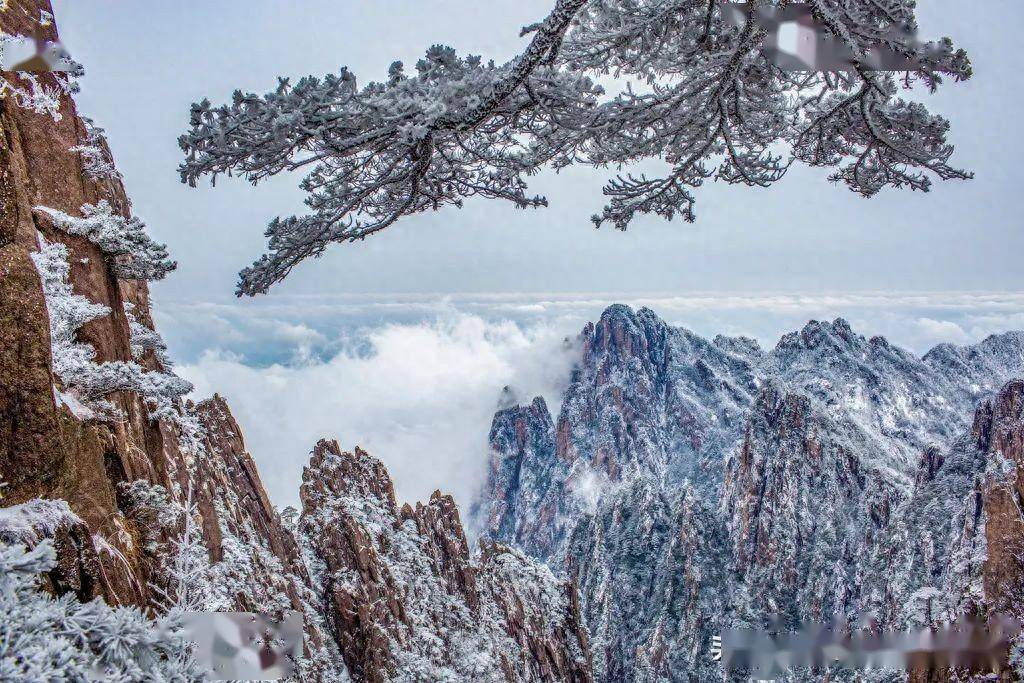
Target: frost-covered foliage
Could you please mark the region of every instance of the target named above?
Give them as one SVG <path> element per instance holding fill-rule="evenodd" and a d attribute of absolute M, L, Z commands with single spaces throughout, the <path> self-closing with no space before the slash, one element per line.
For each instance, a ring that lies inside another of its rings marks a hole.
<path fill-rule="evenodd" d="M 203 673 L 191 657 L 177 624 L 167 619 L 150 620 L 139 609 L 124 607 L 112 608 L 99 598 L 83 605 L 71 593 L 55 598 L 40 590 L 41 576 L 55 567 L 55 554 L 50 540 L 43 540 L 30 551 L 19 545 L 0 544 L 0 681 L 84 681 L 88 680 L 159 681 L 186 681 L 201 680 Z"/>
<path fill-rule="evenodd" d="M 167 587 L 157 591 L 161 598 L 161 606 L 168 618 L 179 620 L 191 613 L 224 610 L 231 607 L 231 603 L 224 604 L 216 595 L 214 568 L 211 564 L 208 549 L 204 541 L 201 526 L 197 524 L 198 508 L 193 502 L 189 490 L 184 501 L 173 506 L 178 517 L 175 521 L 180 531 L 174 535 L 165 555 L 164 571 L 167 578 Z"/>
<path fill-rule="evenodd" d="M 147 371 L 136 363 L 123 361 L 97 362 L 95 349 L 89 344 L 77 341 L 76 332 L 83 324 L 111 313 L 108 307 L 90 302 L 84 297 L 74 293 L 69 280 L 68 250 L 63 244 L 47 242 L 40 234 L 41 249 L 31 255 L 40 273 L 50 321 L 53 372 L 67 390 L 96 417 L 102 419 L 117 419 L 120 411 L 106 397 L 117 391 L 137 392 L 145 401 L 152 417 L 187 422 L 180 399 L 192 389 L 191 383 L 170 373 Z"/>
<path fill-rule="evenodd" d="M 137 217 L 125 218 L 116 213 L 108 201 L 102 199 L 97 205 L 85 204 L 81 207 L 82 217 L 75 217 L 52 208 L 40 206 L 35 209 L 49 215 L 56 226 L 70 234 L 83 236 L 98 246 L 106 255 L 114 257 L 113 270 L 117 277 L 126 279 L 159 280 L 175 269 L 177 264 L 169 259 L 166 246 L 155 242 L 147 235 L 144 223 Z"/>
<path fill-rule="evenodd" d="M 87 176 L 95 180 L 119 179 L 122 177 L 109 154 L 104 137 L 104 130 L 94 124 L 90 118 L 82 117 L 82 121 L 86 129 L 86 139 L 85 144 L 74 146 L 69 151 L 79 153 L 82 159 L 83 171 Z"/>
<path fill-rule="evenodd" d="M 709 655 L 710 637 L 728 627 L 766 626 L 769 615 L 780 616 L 785 624 L 874 615 L 885 629 L 919 628 L 940 625 L 989 604 L 981 569 L 987 555 L 988 514 L 980 494 L 1016 473 L 1015 465 L 994 454 L 981 452 L 971 431 L 977 405 L 1024 372 L 1024 334 L 1010 331 L 969 347 L 941 346 L 920 358 L 879 338 L 864 339 L 844 321 L 812 322 L 765 351 L 750 339 L 717 337 L 711 341 L 667 324 L 650 311 L 613 306 L 580 334 L 581 356 L 554 420 L 542 401 L 497 412 L 491 431 L 492 464 L 477 519 L 485 535 L 513 544 L 579 579 L 582 612 L 591 631 L 597 679 L 608 681 L 710 680 L 722 677 Z M 821 681 L 819 672 L 794 672 L 791 681 Z"/>
<path fill-rule="evenodd" d="M 149 521 L 152 525 L 164 527 L 172 525 L 177 521 L 178 513 L 171 501 L 168 492 L 162 485 L 154 484 L 142 479 L 137 479 L 130 482 L 119 482 L 118 487 L 118 494 L 124 498 L 124 506 L 136 512 L 143 511 L 149 516 Z"/>
<path fill-rule="evenodd" d="M 233 603 L 237 595 L 244 594 L 249 596 L 254 608 L 267 613 L 279 613 L 292 607 L 284 589 L 287 574 L 280 560 L 270 552 L 261 538 L 251 527 L 244 523 L 238 534 L 228 520 L 228 509 L 224 499 L 218 498 L 215 505 L 221 536 L 222 559 L 212 567 L 210 581 L 217 591 L 215 601 L 225 609 Z M 257 587 L 267 584 L 279 588 L 279 592 L 271 590 L 256 592 Z M 222 493 L 230 499 L 234 495 L 229 492 Z"/>
<path fill-rule="evenodd" d="M 180 168 L 182 181 L 194 185 L 204 175 L 239 173 L 254 183 L 286 170 L 312 169 L 303 182 L 310 214 L 274 219 L 268 227 L 269 253 L 242 272 L 238 294 L 263 293 L 304 258 L 319 256 L 330 243 L 362 239 L 394 224 L 400 217 L 461 203 L 471 196 L 505 199 L 520 207 L 545 206 L 545 198 L 529 196 L 526 178 L 547 164 L 559 169 L 574 164 L 621 168 L 652 158 L 669 166 L 662 178 L 630 173 L 610 180 L 603 190 L 610 201 L 592 220 L 625 229 L 638 213 L 695 220 L 693 190 L 710 179 L 762 188 L 779 181 L 793 162 L 836 169 L 831 178 L 868 197 L 887 186 L 929 190 L 931 176 L 946 179 L 971 177 L 947 163 L 953 150 L 947 141 L 948 121 L 903 96 L 919 83 L 934 92 L 946 76 L 958 81 L 971 77 L 969 58 L 948 39 L 922 45 L 894 28 L 915 25 L 913 0 L 809 0 L 814 16 L 859 60 L 879 42 L 919 64 L 903 75 L 858 68 L 845 73 L 787 72 L 775 66 L 760 48 L 766 32 L 752 19 L 760 3 L 747 3 L 747 21 L 738 26 L 727 20 L 721 3 L 704 0 L 558 0 L 547 18 L 522 30 L 532 38 L 523 53 L 499 65 L 443 46 L 431 46 L 410 74 L 399 61 L 390 66 L 387 80 L 359 86 L 349 70 L 323 78 L 280 79 L 277 89 L 264 95 L 236 91 L 231 102 L 215 108 L 206 100 L 192 106 L 190 131 L 179 139 L 186 157 Z M 611 76 L 628 85 L 609 95 L 593 79 Z"/>
<path fill-rule="evenodd" d="M 125 311 L 128 318 L 130 331 L 130 345 L 133 357 L 137 360 L 141 360 L 143 355 L 148 351 L 152 351 L 161 366 L 166 370 L 170 370 L 174 366 L 167 353 L 167 347 L 161 335 L 153 329 L 143 324 L 137 317 L 135 304 L 129 302 L 125 302 Z"/>
<path fill-rule="evenodd" d="M 581 517 L 566 542 L 565 557 L 572 557 L 578 578 L 583 616 L 591 631 L 595 680 L 657 681 L 670 680 L 710 681 L 721 678 L 717 665 L 707 652 L 712 635 L 719 635 L 728 604 L 727 579 L 728 556 L 724 524 L 714 509 L 685 483 L 677 500 L 648 478 L 634 477 L 620 486 L 606 492 L 594 514 Z"/>
<path fill-rule="evenodd" d="M 50 115 L 55 121 L 59 121 L 63 118 L 60 112 L 60 96 L 70 91 L 66 83 L 62 79 L 57 79 L 58 86 L 46 85 L 38 74 L 23 72 L 18 75 L 18 80 L 13 80 L 9 78 L 0 78 L 0 96 L 12 99 L 20 107 L 32 110 L 36 113 Z"/>
<path fill-rule="evenodd" d="M 31 255 L 40 274 L 49 317 L 53 372 L 67 388 L 82 384 L 90 384 L 85 379 L 95 366 L 95 349 L 87 344 L 76 341 L 76 331 L 87 322 L 110 314 L 110 308 L 91 302 L 85 297 L 74 293 L 69 280 L 68 248 L 57 242 L 49 243 L 40 235 L 41 249 Z M 91 404 L 103 414 L 110 414 L 114 407 L 96 396 Z"/>

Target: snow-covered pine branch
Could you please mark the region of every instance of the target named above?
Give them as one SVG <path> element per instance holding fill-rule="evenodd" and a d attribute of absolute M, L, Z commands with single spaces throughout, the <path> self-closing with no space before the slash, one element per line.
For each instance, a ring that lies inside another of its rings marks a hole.
<path fill-rule="evenodd" d="M 33 499 L 22 504 L 0 509 L 0 681 L 166 680 L 185 681 L 200 680 L 204 672 L 195 661 L 181 631 L 179 618 L 169 613 L 153 620 L 134 607 L 111 607 L 99 597 L 83 604 L 70 592 L 56 598 L 41 589 L 41 580 L 57 563 L 52 538 L 57 529 L 66 524 L 84 524 L 64 500 Z"/>
<path fill-rule="evenodd" d="M 72 147 L 69 151 L 76 152 L 81 155 L 83 170 L 85 175 L 95 180 L 118 179 L 122 177 L 120 173 L 116 168 L 106 146 L 103 129 L 95 125 L 91 118 L 81 117 L 86 129 L 86 139 L 85 144 Z"/>
<path fill-rule="evenodd" d="M 55 599 L 39 588 L 40 577 L 55 567 L 56 557 L 51 540 L 45 539 L 29 551 L 23 546 L 0 542 L 0 649 L 0 680 L 23 681 L 147 680 L 180 681 L 202 680 L 204 672 L 192 657 L 187 643 L 173 623 L 166 619 L 152 620 L 135 607 L 111 607 L 100 598 L 84 604 L 69 593 Z"/>
<path fill-rule="evenodd" d="M 858 58 L 877 43 L 916 61 L 916 69 L 901 75 L 864 69 L 836 73 L 783 71 L 760 50 L 765 31 L 751 18 L 759 3 L 749 3 L 748 20 L 740 25 L 728 21 L 718 0 L 557 0 L 548 18 L 523 30 L 531 42 L 520 56 L 501 66 L 474 56 L 459 57 L 450 47 L 432 46 L 410 75 L 398 61 L 390 67 L 387 81 L 358 87 L 351 71 L 292 83 L 283 77 L 275 90 L 264 95 L 236 91 L 231 103 L 216 107 L 205 100 L 192 106 L 190 130 L 178 140 L 186 158 L 179 168 L 183 182 L 194 186 L 202 176 L 238 173 L 254 183 L 281 172 L 309 169 L 302 183 L 310 210 L 306 215 L 275 218 L 267 229 L 268 253 L 241 273 L 238 295 L 264 293 L 304 259 L 321 255 L 330 243 L 362 239 L 392 225 L 402 217 L 462 202 L 472 196 L 506 199 L 523 208 L 546 206 L 546 198 L 529 196 L 526 179 L 545 165 L 560 168 L 574 164 L 622 168 L 649 158 L 668 162 L 670 172 L 657 179 L 625 172 L 604 186 L 608 204 L 591 220 L 623 229 L 640 213 L 695 220 L 693 190 L 709 179 L 764 188 L 778 181 L 794 161 L 836 169 L 831 178 L 868 197 L 887 186 L 929 190 L 931 178 L 969 178 L 970 174 L 949 165 L 948 122 L 898 95 L 919 83 L 934 91 L 946 76 L 958 81 L 971 77 L 971 62 L 947 39 L 922 45 L 894 27 L 915 26 L 914 0 L 808 0 L 817 21 Z M 628 83 L 621 93 L 607 94 L 592 79 L 610 75 Z"/>
<path fill-rule="evenodd" d="M 107 255 L 113 257 L 113 269 L 116 276 L 124 279 L 159 280 L 175 269 L 177 264 L 169 258 L 166 246 L 153 241 L 145 231 L 145 224 L 137 217 L 125 218 L 117 214 L 106 200 L 101 200 L 97 205 L 85 204 L 81 207 L 82 217 L 76 217 L 52 208 L 41 206 L 34 207 L 49 216 L 57 227 L 71 234 L 83 236 L 98 246 Z"/>

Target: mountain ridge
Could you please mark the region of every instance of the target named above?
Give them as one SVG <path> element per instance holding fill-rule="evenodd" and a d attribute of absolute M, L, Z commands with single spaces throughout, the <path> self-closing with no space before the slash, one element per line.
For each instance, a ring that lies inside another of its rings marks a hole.
<path fill-rule="evenodd" d="M 1024 335 L 1017 331 L 992 336 L 971 346 L 940 345 L 920 358 L 880 337 L 861 337 L 846 320 L 810 321 L 766 351 L 752 340 L 719 336 L 711 341 L 665 323 L 650 310 L 615 305 L 579 333 L 580 353 L 558 415 L 518 405 L 496 413 L 490 433 L 491 461 L 486 484 L 473 512 L 484 536 L 512 544 L 578 581 L 585 620 L 591 631 L 597 680 L 699 680 L 721 676 L 708 655 L 711 636 L 727 627 L 763 625 L 770 614 L 781 614 L 788 624 L 877 613 L 895 627 L 934 625 L 971 609 L 986 614 L 1009 605 L 996 588 L 1020 598 L 1023 569 L 987 548 L 986 525 L 1001 524 L 1000 538 L 1015 534 L 1009 493 L 992 477 L 994 456 L 969 436 L 990 404 L 1011 415 L 1018 377 L 1024 374 Z M 1000 450 L 1017 453 L 1012 430 L 1002 437 Z M 950 597 L 938 602 L 926 588 Z M 911 544 L 913 534 L 928 540 Z"/>

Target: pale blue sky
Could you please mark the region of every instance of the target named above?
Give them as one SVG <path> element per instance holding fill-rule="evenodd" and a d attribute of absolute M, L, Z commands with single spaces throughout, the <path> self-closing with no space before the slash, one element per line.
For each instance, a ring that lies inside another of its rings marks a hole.
<path fill-rule="evenodd" d="M 957 163 L 978 171 L 976 181 L 939 184 L 931 194 L 889 191 L 869 202 L 825 181 L 823 172 L 797 168 L 779 185 L 766 191 L 711 184 L 699 191 L 697 225 L 643 218 L 627 234 L 591 228 L 587 217 L 603 204 L 599 189 L 606 173 L 584 169 L 535 179 L 534 188 L 552 199 L 550 209 L 524 212 L 494 201 L 470 201 L 466 207 L 415 217 L 363 243 L 336 246 L 319 262 L 305 264 L 272 293 L 351 292 L 597 291 L 610 292 L 929 290 L 1016 290 L 1024 283 L 1019 261 L 1024 235 L 1019 228 L 1024 199 L 1015 120 L 1020 106 L 1019 79 L 1024 63 L 1016 33 L 1024 16 L 1024 6 L 1014 0 L 990 0 L 980 15 L 975 4 L 956 0 L 921 2 L 923 34 L 951 34 L 973 54 L 976 76 L 970 83 L 946 88 L 932 104 L 952 119 Z M 160 298 L 189 300 L 230 297 L 238 270 L 262 253 L 264 225 L 275 215 L 302 212 L 298 175 L 281 177 L 254 189 L 240 180 L 221 178 L 217 188 L 188 189 L 178 182 L 176 136 L 186 129 L 189 103 L 204 96 L 223 102 L 235 87 L 265 93 L 281 75 L 323 74 L 348 64 L 362 81 L 382 77 L 392 59 L 415 60 L 436 41 L 499 59 L 511 57 L 522 44 L 517 29 L 544 15 L 550 0 L 416 0 L 270 2 L 258 0 L 207 2 L 55 0 L 56 14 L 66 44 L 88 70 L 78 102 L 106 130 L 138 213 L 181 262 L 179 274 L 154 288 Z"/>

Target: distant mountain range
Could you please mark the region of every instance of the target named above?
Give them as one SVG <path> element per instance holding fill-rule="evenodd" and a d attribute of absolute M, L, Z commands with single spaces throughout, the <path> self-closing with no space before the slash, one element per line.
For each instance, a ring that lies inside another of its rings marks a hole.
<path fill-rule="evenodd" d="M 542 398 L 499 410 L 490 429 L 491 462 L 486 487 L 472 514 L 483 534 L 521 549 L 578 581 L 584 619 L 590 630 L 597 681 L 721 680 L 722 671 L 711 655 L 711 638 L 728 627 L 765 626 L 774 614 L 790 626 L 842 617 L 851 624 L 871 614 L 880 628 L 924 628 L 967 614 L 1024 613 L 1024 381 L 1024 334 L 1010 331 L 965 348 L 941 344 L 920 358 L 877 337 L 865 339 L 843 321 L 811 322 L 766 351 L 751 339 L 718 336 L 711 341 L 664 322 L 651 310 L 615 305 L 579 334 L 579 357 L 556 420 Z M 821 680 L 820 673 L 804 672 L 792 680 Z"/>

